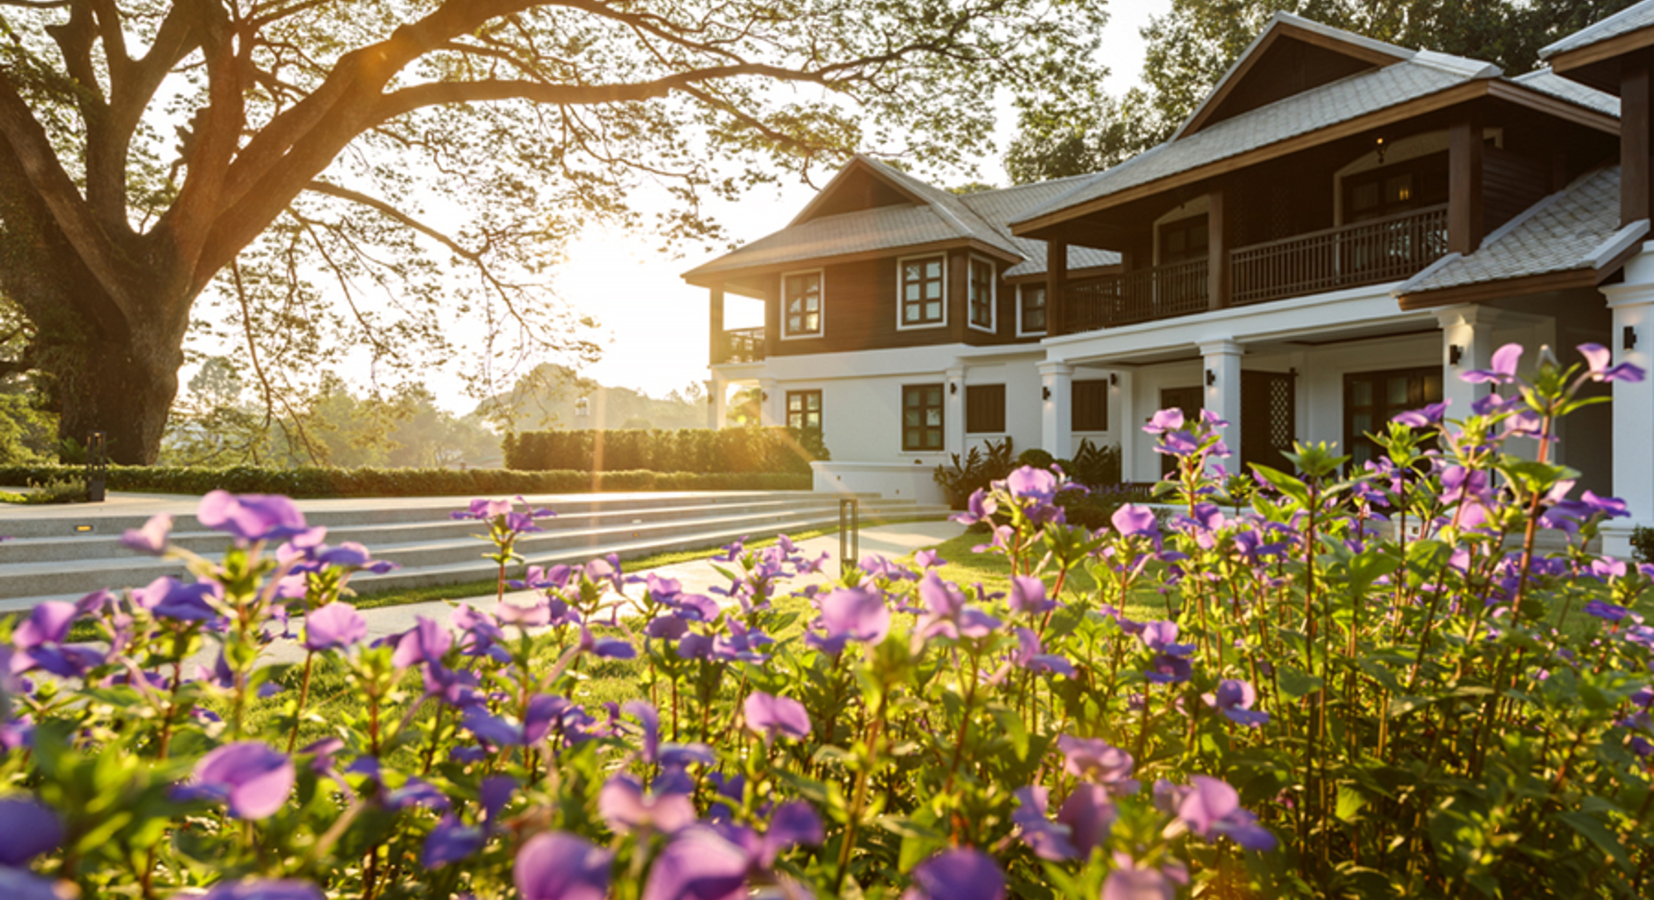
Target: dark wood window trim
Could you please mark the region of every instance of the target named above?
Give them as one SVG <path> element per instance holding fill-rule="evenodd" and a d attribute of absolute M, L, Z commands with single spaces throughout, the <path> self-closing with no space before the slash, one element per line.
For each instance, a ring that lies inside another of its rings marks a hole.
<path fill-rule="evenodd" d="M 1017 286 L 1018 308 L 1018 336 L 1044 335 L 1047 331 L 1046 322 L 1046 286 L 1039 284 L 1023 284 Z"/>
<path fill-rule="evenodd" d="M 897 330 L 945 327 L 948 321 L 947 258 L 945 254 L 928 254 L 923 256 L 902 257 L 897 260 Z M 916 285 L 915 298 L 909 299 L 909 285 Z M 908 278 L 910 274 L 917 275 L 917 280 Z M 915 271 L 909 272 L 909 266 L 915 266 Z"/>
<path fill-rule="evenodd" d="M 824 315 L 825 273 L 823 268 L 783 273 L 781 277 L 781 336 L 783 340 L 824 337 Z M 813 290 L 810 285 L 813 278 Z M 794 300 L 798 301 L 795 309 Z"/>
<path fill-rule="evenodd" d="M 1398 214 L 1448 201 L 1448 152 L 1443 150 L 1344 176 L 1340 180 L 1342 224 L 1346 225 Z M 1358 193 L 1368 195 L 1357 209 Z"/>
<path fill-rule="evenodd" d="M 1442 371 L 1440 367 L 1420 367 L 1405 369 L 1349 373 L 1344 376 L 1343 431 L 1343 450 L 1352 456 L 1351 467 L 1358 472 L 1365 462 L 1376 457 L 1380 450 L 1365 435 L 1370 432 L 1379 432 L 1391 418 L 1402 412 L 1442 400 Z"/>
<path fill-rule="evenodd" d="M 902 451 L 907 452 L 943 452 L 945 448 L 945 399 L 945 386 L 940 383 L 902 386 Z"/>
<path fill-rule="evenodd" d="M 1072 432 L 1100 432 L 1108 430 L 1108 408 L 1109 382 L 1105 379 L 1093 380 L 1076 380 L 1071 383 L 1071 418 L 1070 427 Z"/>
<path fill-rule="evenodd" d="M 1209 253 L 1209 231 L 1207 214 L 1203 213 L 1159 225 L 1158 257 L 1157 264 L 1162 266 L 1208 258 Z"/>
<path fill-rule="evenodd" d="M 968 258 L 966 270 L 967 274 L 967 313 L 968 325 L 976 330 L 992 333 L 997 330 L 997 289 L 995 265 L 991 260 L 973 255 Z"/>
<path fill-rule="evenodd" d="M 818 390 L 788 391 L 785 396 L 786 408 L 786 419 L 788 427 L 819 432 L 822 427 L 822 391 Z"/>
<path fill-rule="evenodd" d="M 1006 386 L 1002 384 L 984 384 L 966 386 L 966 434 L 1003 434 L 1006 430 Z"/>

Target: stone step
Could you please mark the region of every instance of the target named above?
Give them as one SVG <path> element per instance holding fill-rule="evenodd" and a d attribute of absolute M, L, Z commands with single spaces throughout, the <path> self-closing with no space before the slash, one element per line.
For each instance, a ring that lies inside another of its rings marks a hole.
<path fill-rule="evenodd" d="M 805 529 L 835 526 L 839 522 L 836 496 L 803 494 L 769 503 L 750 501 L 742 505 L 704 505 L 696 515 L 682 515 L 686 507 L 629 511 L 630 521 L 614 521 L 614 512 L 596 514 L 602 523 L 569 528 L 580 516 L 558 516 L 547 531 L 521 536 L 516 549 L 530 562 L 539 565 L 580 562 L 612 552 L 633 558 L 670 550 L 705 548 L 746 536 L 766 536 Z M 487 579 L 497 571 L 495 565 L 482 557 L 491 545 L 473 537 L 475 522 L 460 522 L 472 528 L 455 533 L 427 532 L 407 522 L 398 541 L 395 526 L 385 526 L 365 541 L 376 556 L 400 563 L 403 568 L 381 576 L 362 574 L 352 580 L 359 590 L 372 591 Z M 0 611 L 26 609 L 46 599 L 73 599 L 98 588 L 141 586 L 162 575 L 183 576 L 183 567 L 179 562 L 129 554 L 121 556 L 77 557 L 67 566 L 63 560 L 0 563 Z M 910 500 L 865 500 L 859 505 L 863 526 L 894 519 L 943 519 L 950 512 L 945 507 L 920 505 Z M 215 534 L 202 549 L 210 556 L 225 547 L 225 537 Z"/>

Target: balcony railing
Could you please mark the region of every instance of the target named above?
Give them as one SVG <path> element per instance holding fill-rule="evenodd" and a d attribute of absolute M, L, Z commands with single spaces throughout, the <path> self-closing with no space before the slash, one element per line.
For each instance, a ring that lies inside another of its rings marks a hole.
<path fill-rule="evenodd" d="M 1070 284 L 1065 295 L 1064 326 L 1067 331 L 1083 331 L 1204 312 L 1209 308 L 1207 284 L 1209 269 L 1208 259 L 1195 260 L 1140 270 L 1095 282 Z"/>
<path fill-rule="evenodd" d="M 1387 217 L 1239 248 L 1231 251 L 1231 305 L 1244 305 L 1405 278 L 1415 274 L 1447 253 L 1448 207 L 1444 204 Z"/>
<path fill-rule="evenodd" d="M 714 360 L 714 363 L 741 363 L 762 361 L 765 357 L 765 341 L 764 328 L 755 328 L 727 330 L 723 333 L 723 349 L 722 358 Z"/>

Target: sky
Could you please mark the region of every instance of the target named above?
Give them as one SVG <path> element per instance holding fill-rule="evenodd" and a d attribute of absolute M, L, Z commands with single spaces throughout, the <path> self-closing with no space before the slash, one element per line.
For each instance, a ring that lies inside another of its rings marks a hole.
<path fill-rule="evenodd" d="M 657 397 L 707 377 L 708 298 L 706 290 L 683 283 L 680 274 L 724 252 L 721 248 L 692 249 L 680 258 L 660 253 L 654 236 L 598 226 L 585 233 L 570 249 L 567 262 L 555 274 L 555 290 L 578 310 L 598 319 L 609 342 L 600 360 L 585 372 L 605 385 L 631 387 Z M 1104 85 L 1113 94 L 1139 83 L 1145 49 L 1138 29 L 1169 9 L 1171 0 L 1114 0 L 1102 37 L 1102 59 L 1111 71 Z M 754 240 L 781 228 L 812 197 L 815 189 L 800 183 L 752 190 L 738 202 L 708 204 L 711 211 L 738 244 Z M 761 303 L 731 295 L 726 302 L 726 328 L 761 326 Z M 443 404 L 460 412 L 474 405 L 457 386 L 431 385 Z M 1003 186 L 1010 184 L 998 157 L 979 161 L 980 180 Z M 1005 102 L 996 139 L 1001 154 L 1014 134 L 1014 119 Z"/>

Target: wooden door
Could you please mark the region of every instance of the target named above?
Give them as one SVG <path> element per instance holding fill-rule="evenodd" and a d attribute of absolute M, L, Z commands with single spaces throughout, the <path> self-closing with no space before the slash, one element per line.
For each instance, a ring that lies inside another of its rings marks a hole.
<path fill-rule="evenodd" d="M 1191 387 L 1167 388 L 1161 389 L 1159 409 L 1179 408 L 1183 413 L 1186 421 L 1192 422 L 1200 416 L 1204 403 L 1204 390 L 1198 386 Z M 1162 477 L 1176 470 L 1176 459 L 1169 455 L 1161 454 L 1162 467 Z"/>
<path fill-rule="evenodd" d="M 1292 450 L 1296 434 L 1295 374 L 1259 371 L 1242 371 L 1240 471 L 1245 472 L 1249 463 L 1258 463 L 1291 473 L 1295 468 L 1283 455 Z"/>

